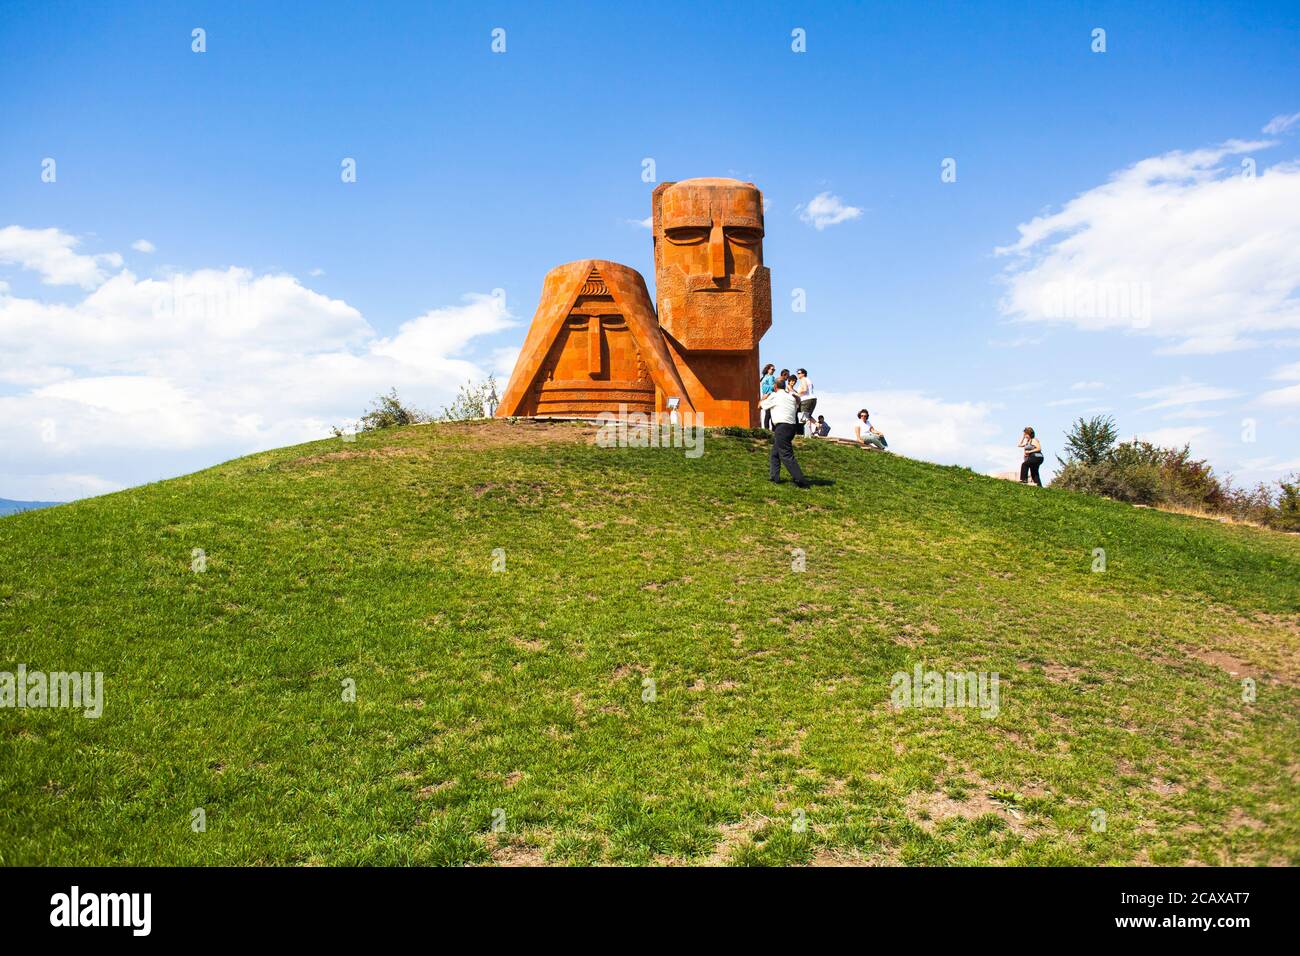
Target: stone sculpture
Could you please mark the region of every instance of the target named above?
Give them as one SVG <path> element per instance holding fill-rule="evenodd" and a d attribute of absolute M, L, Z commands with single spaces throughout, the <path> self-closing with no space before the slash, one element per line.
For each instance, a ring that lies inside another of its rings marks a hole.
<path fill-rule="evenodd" d="M 658 312 L 652 307 L 643 277 L 631 267 L 603 260 L 582 260 L 554 268 L 544 279 L 541 300 L 496 415 L 592 419 L 601 413 L 700 413 L 702 425 L 758 427 L 758 342 L 771 324 L 770 272 L 762 263 L 763 213 L 761 193 L 754 185 L 728 179 L 695 179 L 659 185 L 653 193 L 652 212 Z"/>

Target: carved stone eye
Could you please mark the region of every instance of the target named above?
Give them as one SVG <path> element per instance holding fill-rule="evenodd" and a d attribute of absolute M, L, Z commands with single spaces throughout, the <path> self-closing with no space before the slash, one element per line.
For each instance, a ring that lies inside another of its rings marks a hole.
<path fill-rule="evenodd" d="M 710 231 L 708 227 L 701 227 L 690 226 L 665 229 L 665 236 L 671 243 L 679 245 L 692 245 L 707 241 Z"/>

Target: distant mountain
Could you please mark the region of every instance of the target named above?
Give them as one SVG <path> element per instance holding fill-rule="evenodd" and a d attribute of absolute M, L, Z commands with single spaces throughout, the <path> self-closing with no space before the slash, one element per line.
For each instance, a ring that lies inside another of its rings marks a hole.
<path fill-rule="evenodd" d="M 20 501 L 0 498 L 0 516 L 5 516 L 19 512 L 44 508 L 63 503 L 62 502 L 40 501 Z"/>

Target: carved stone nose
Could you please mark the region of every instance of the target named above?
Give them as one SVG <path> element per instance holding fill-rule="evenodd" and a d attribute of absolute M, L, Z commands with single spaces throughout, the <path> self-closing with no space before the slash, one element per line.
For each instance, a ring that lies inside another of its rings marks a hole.
<path fill-rule="evenodd" d="M 600 316 L 592 315 L 589 320 L 587 339 L 588 347 L 588 375 L 594 379 L 599 378 L 603 370 L 602 353 L 602 324 Z"/>
<path fill-rule="evenodd" d="M 715 280 L 723 279 L 727 276 L 726 263 L 726 247 L 723 229 L 720 225 L 714 225 L 711 230 L 710 241 L 711 274 Z"/>

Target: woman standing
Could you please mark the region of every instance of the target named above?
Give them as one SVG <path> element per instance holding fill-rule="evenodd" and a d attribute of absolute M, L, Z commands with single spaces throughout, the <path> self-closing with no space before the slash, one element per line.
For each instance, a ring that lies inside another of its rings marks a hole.
<path fill-rule="evenodd" d="M 776 382 L 775 366 L 769 363 L 763 367 L 760 383 L 760 401 L 768 397 L 773 390 Z M 772 428 L 771 409 L 764 409 L 763 427 L 768 430 Z"/>
<path fill-rule="evenodd" d="M 1017 446 L 1024 450 L 1024 459 L 1021 466 L 1020 479 L 1021 483 L 1028 483 L 1030 476 L 1038 487 L 1042 487 L 1039 469 L 1044 460 L 1039 440 L 1035 436 L 1035 430 L 1031 427 L 1026 427 Z"/>

